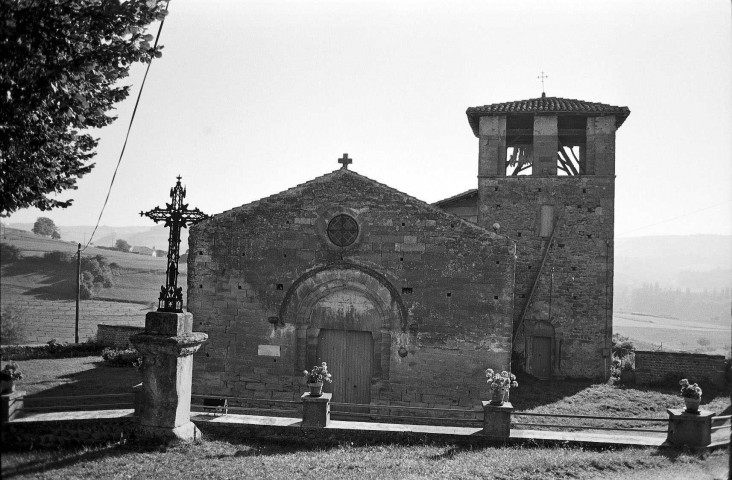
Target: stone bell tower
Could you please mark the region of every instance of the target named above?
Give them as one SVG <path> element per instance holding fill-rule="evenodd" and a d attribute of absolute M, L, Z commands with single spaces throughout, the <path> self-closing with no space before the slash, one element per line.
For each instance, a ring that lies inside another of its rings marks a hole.
<path fill-rule="evenodd" d="M 473 107 L 466 111 L 472 131 L 479 140 L 479 167 L 477 201 L 477 223 L 487 228 L 495 228 L 517 242 L 517 253 L 514 308 L 514 361 L 523 362 L 524 370 L 541 378 L 556 376 L 585 377 L 605 377 L 609 370 L 612 327 L 615 157 L 615 133 L 630 114 L 629 108 L 585 101 L 544 96 L 539 98 Z"/>

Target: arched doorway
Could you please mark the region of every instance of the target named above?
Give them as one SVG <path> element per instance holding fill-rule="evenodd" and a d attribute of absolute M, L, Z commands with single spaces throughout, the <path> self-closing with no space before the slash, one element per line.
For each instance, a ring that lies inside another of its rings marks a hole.
<path fill-rule="evenodd" d="M 296 281 L 287 293 L 281 309 L 280 318 L 286 323 L 296 324 L 296 375 L 300 375 L 302 371 L 326 361 L 334 377 L 333 384 L 325 386 L 325 391 L 333 392 L 333 402 L 346 403 L 370 403 L 373 387 L 389 378 L 389 368 L 392 349 L 392 332 L 406 331 L 406 313 L 396 290 L 383 276 L 367 268 L 352 264 L 339 264 L 310 271 Z"/>

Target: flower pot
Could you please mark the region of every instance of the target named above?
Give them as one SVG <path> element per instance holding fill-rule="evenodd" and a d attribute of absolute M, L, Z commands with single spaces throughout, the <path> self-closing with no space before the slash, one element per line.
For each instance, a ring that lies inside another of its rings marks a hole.
<path fill-rule="evenodd" d="M 318 397 L 322 396 L 322 394 L 323 382 L 318 382 L 314 383 L 309 383 L 307 384 L 310 389 L 310 396 L 313 397 Z"/>
<path fill-rule="evenodd" d="M 9 394 L 14 392 L 15 391 L 15 387 L 14 380 L 1 380 L 0 383 L 0 393 L 3 394 Z"/>
<path fill-rule="evenodd" d="M 702 398 L 692 398 L 684 397 L 684 399 L 686 407 L 686 412 L 695 414 L 699 413 L 699 407 L 701 399 Z"/>
<path fill-rule="evenodd" d="M 501 388 L 498 388 L 491 391 L 491 405 L 503 405 L 507 391 Z"/>

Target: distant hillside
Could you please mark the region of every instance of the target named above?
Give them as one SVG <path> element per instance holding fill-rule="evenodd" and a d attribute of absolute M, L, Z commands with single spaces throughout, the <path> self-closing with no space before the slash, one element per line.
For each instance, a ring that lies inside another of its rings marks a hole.
<path fill-rule="evenodd" d="M 29 232 L 8 227 L 3 229 L 0 242 L 18 247 L 22 258 L 13 264 L 2 265 L 0 283 L 3 305 L 16 295 L 41 297 L 65 298 L 64 283 L 75 282 L 75 271 L 67 278 L 55 278 L 53 272 L 45 268 L 39 268 L 39 262 L 26 257 L 42 257 L 45 253 L 55 251 L 65 252 L 73 256 L 77 251 L 77 242 L 50 239 Z M 142 303 L 148 303 L 155 300 L 159 293 L 161 284 L 165 283 L 166 258 L 156 257 L 100 248 L 91 247 L 82 252 L 82 258 L 101 256 L 105 258 L 106 263 L 116 265 L 111 288 L 104 288 L 95 298 L 101 300 Z M 187 265 L 181 262 L 180 267 L 179 284 L 185 287 L 186 281 Z"/>
<path fill-rule="evenodd" d="M 695 235 L 691 236 L 655 236 L 617 239 L 615 243 L 615 285 L 634 286 L 641 286 L 645 283 L 658 284 L 662 287 L 669 287 L 692 291 L 717 290 L 732 287 L 732 236 L 714 235 Z"/>
<path fill-rule="evenodd" d="M 168 230 L 161 225 L 143 226 L 120 227 L 100 226 L 97 230 L 93 241 L 93 245 L 104 246 L 113 246 L 118 239 L 123 239 L 133 246 L 143 246 L 165 250 L 168 250 Z M 62 240 L 85 244 L 93 230 L 94 226 L 57 226 Z M 11 223 L 6 227 L 28 231 L 32 231 L 33 223 Z M 188 241 L 188 229 L 181 229 L 181 251 L 186 252 Z"/>

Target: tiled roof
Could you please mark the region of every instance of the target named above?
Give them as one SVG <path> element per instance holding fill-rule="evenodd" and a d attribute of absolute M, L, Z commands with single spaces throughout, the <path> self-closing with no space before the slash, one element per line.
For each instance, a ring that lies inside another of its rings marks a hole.
<path fill-rule="evenodd" d="M 433 203 L 433 205 L 437 206 L 441 206 L 447 203 L 454 201 L 460 200 L 474 196 L 477 196 L 478 192 L 478 189 L 472 189 L 465 192 L 459 194 Z"/>
<path fill-rule="evenodd" d="M 466 112 L 473 131 L 477 137 L 479 118 L 485 116 L 494 116 L 510 114 L 534 114 L 561 113 L 588 116 L 605 116 L 612 115 L 616 116 L 616 128 L 620 127 L 631 112 L 628 107 L 619 107 L 601 103 L 589 102 L 581 100 L 542 96 L 538 98 L 500 103 L 468 108 Z"/>

